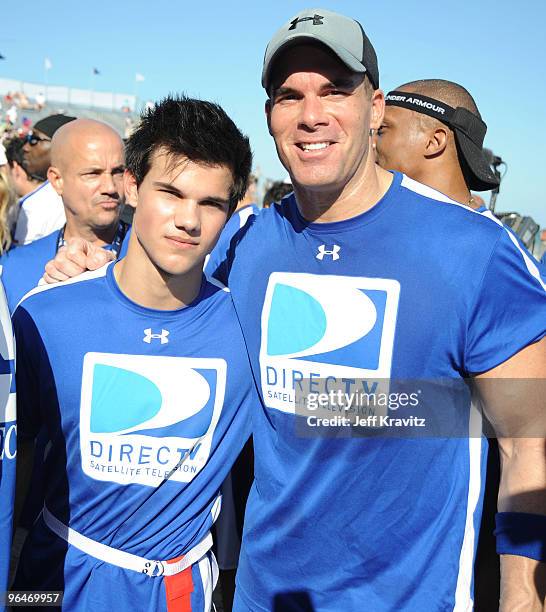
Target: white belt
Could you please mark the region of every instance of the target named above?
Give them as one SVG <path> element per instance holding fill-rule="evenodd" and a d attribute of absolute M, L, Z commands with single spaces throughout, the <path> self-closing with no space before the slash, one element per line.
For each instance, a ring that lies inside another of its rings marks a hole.
<path fill-rule="evenodd" d="M 212 546 L 213 540 L 210 532 L 194 547 L 187 552 L 180 561 L 169 563 L 167 561 L 149 560 L 100 543 L 81 534 L 67 526 L 50 513 L 44 505 L 43 512 L 43 517 L 46 524 L 55 534 L 70 544 L 89 555 L 104 562 L 123 568 L 146 574 L 151 577 L 160 576 L 170 576 L 180 573 L 201 559 Z"/>

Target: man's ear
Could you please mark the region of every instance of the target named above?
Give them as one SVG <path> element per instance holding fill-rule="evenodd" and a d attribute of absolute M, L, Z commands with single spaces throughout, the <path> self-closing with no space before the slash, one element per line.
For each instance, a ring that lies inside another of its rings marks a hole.
<path fill-rule="evenodd" d="M 124 172 L 123 180 L 124 186 L 125 202 L 135 208 L 136 208 L 138 201 L 138 189 L 136 180 L 134 176 L 127 168 Z"/>
<path fill-rule="evenodd" d="M 47 173 L 47 178 L 54 189 L 59 196 L 63 196 L 63 179 L 60 170 L 54 166 L 49 166 Z"/>
<path fill-rule="evenodd" d="M 383 121 L 385 110 L 385 97 L 383 91 L 380 89 L 378 89 L 373 92 L 371 103 L 370 128 L 376 132 L 381 126 Z"/>
<path fill-rule="evenodd" d="M 449 138 L 449 132 L 448 128 L 438 127 L 433 130 L 430 130 L 427 136 L 424 153 L 425 157 L 434 157 L 443 153 L 447 146 Z"/>
<path fill-rule="evenodd" d="M 266 118 L 269 134 L 272 135 L 271 126 L 271 107 L 272 107 L 270 98 L 265 103 L 265 110 Z"/>

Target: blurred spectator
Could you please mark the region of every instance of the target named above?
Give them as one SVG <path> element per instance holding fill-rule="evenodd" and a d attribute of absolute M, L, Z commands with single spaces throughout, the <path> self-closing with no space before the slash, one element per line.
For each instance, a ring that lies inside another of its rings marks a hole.
<path fill-rule="evenodd" d="M 265 194 L 263 198 L 263 203 L 262 207 L 267 208 L 273 203 L 281 201 L 283 197 L 293 191 L 292 183 L 285 181 L 275 181 L 268 189 Z"/>
<path fill-rule="evenodd" d="M 7 119 L 9 123 L 13 126 L 16 124 L 18 115 L 17 107 L 13 103 L 8 109 L 5 114 Z"/>
<path fill-rule="evenodd" d="M 439 79 L 425 79 L 402 85 L 386 96 L 386 106 L 383 122 L 374 141 L 377 161 L 383 168 L 403 172 L 410 177 L 479 212 L 494 218 L 480 197 L 474 191 L 488 191 L 498 186 L 499 180 L 493 172 L 483 149 L 483 140 L 487 128 L 482 119 L 475 101 L 467 90 L 459 84 Z M 534 264 L 541 265 L 529 252 L 519 236 L 507 227 Z M 433 105 L 434 109 L 422 105 L 423 100 Z"/>
<path fill-rule="evenodd" d="M 65 216 L 61 198 L 52 188 L 46 176 L 50 163 L 51 140 L 57 129 L 68 122 L 73 121 L 75 117 L 58 114 L 49 116 L 37 122 L 27 135 L 23 149 L 23 165 L 30 179 L 34 181 L 36 186 L 33 192 L 23 197 L 20 202 L 20 209 L 15 232 L 15 243 L 19 245 L 27 244 L 52 232 L 62 227 L 65 221 Z"/>
<path fill-rule="evenodd" d="M 39 92 L 36 96 L 35 101 L 36 99 L 36 109 L 38 110 L 42 110 L 42 109 L 45 105 L 46 100 L 45 96 L 43 92 Z"/>
<path fill-rule="evenodd" d="M 0 172 L 0 254 L 1 254 L 8 250 L 11 244 L 11 233 L 9 225 L 9 212 L 13 202 L 12 193 L 8 181 L 2 172 Z"/>
<path fill-rule="evenodd" d="M 16 103 L 20 109 L 33 109 L 35 106 L 32 104 L 30 102 L 27 95 L 23 92 L 17 92 L 15 95 L 15 99 Z"/>
<path fill-rule="evenodd" d="M 18 213 L 17 196 L 11 180 L 9 161 L 4 145 L 0 143 L 0 174 L 7 186 L 8 198 L 8 202 L 2 202 L 1 211 L 2 223 L 6 226 L 9 236 L 6 240 L 3 236 L 0 245 L 0 254 L 11 246 L 13 232 Z"/>
<path fill-rule="evenodd" d="M 135 128 L 135 123 L 133 119 L 129 116 L 125 118 L 124 137 L 126 139 L 130 137 L 133 132 Z"/>
<path fill-rule="evenodd" d="M 36 187 L 36 182 L 29 177 L 24 167 L 23 146 L 25 142 L 21 139 L 16 137 L 6 142 L 6 152 L 9 180 L 12 187 L 18 198 L 22 198 L 33 191 Z"/>

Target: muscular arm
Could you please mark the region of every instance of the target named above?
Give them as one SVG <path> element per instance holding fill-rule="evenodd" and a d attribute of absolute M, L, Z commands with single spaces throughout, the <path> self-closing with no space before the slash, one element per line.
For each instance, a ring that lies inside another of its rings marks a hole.
<path fill-rule="evenodd" d="M 546 515 L 546 337 L 538 342 L 527 347 L 507 361 L 495 368 L 476 377 L 475 382 L 487 415 L 494 427 L 498 437 L 501 460 L 501 478 L 498 501 L 499 512 L 519 512 Z M 546 564 L 523 556 L 501 555 L 501 612 L 542 612 L 546 593 Z"/>

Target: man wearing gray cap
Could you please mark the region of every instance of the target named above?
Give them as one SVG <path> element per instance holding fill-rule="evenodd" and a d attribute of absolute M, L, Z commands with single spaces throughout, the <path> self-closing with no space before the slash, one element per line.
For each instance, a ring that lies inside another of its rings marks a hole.
<path fill-rule="evenodd" d="M 29 194 L 22 197 L 19 203 L 20 209 L 15 230 L 15 243 L 19 245 L 27 244 L 45 236 L 62 227 L 66 221 L 62 201 L 47 179 L 47 173 L 50 163 L 50 155 L 51 141 L 57 129 L 68 122 L 73 121 L 75 117 L 58 114 L 39 120 L 25 138 L 23 162 L 26 173 L 36 184 L 35 189 Z"/>
<path fill-rule="evenodd" d="M 264 404 L 253 422 L 257 478 L 248 503 L 235 609 L 394 610 L 469 610 L 472 606 L 472 569 L 483 487 L 481 471 L 487 447 L 480 438 L 451 437 L 441 428 L 440 436 L 421 440 L 412 428 L 388 430 L 397 424 L 380 416 L 410 416 L 411 410 L 399 406 L 382 415 L 380 406 L 351 407 L 350 416 L 375 416 L 379 425 L 365 437 L 344 435 L 342 422 L 326 419 L 316 428 L 318 419 L 298 405 L 304 389 L 314 391 L 338 385 L 352 399 L 388 379 L 392 392 L 400 379 L 472 379 L 499 434 L 513 435 L 512 405 L 502 393 L 483 384 L 496 376 L 545 375 L 546 294 L 544 284 L 504 228 L 403 175 L 389 173 L 374 165 L 370 131 L 381 127 L 384 109 L 376 57 L 370 42 L 357 21 L 320 9 L 301 11 L 274 35 L 266 51 L 261 82 L 268 93 L 267 120 L 281 160 L 291 176 L 295 194 L 263 214 L 243 236 L 230 262 L 229 281 Z M 505 609 L 539 607 L 539 594 L 522 579 L 544 571 L 542 554 L 514 544 L 531 523 L 546 525 L 546 500 L 540 495 L 527 503 L 516 495 L 517 490 L 544 490 L 546 479 L 530 467 L 544 462 L 544 446 L 521 438 L 502 442 L 505 457 L 500 501 L 499 550 L 503 555 Z M 457 410 L 442 400 L 435 408 L 469 423 L 480 417 L 464 392 Z M 530 424 L 540 413 L 536 400 L 519 397 Z M 462 128 L 474 135 L 466 115 L 459 118 Z M 330 400 L 325 415 L 335 417 L 336 405 Z M 469 156 L 473 154 L 473 141 L 464 134 Z M 452 254 L 438 257 L 447 242 Z M 339 439 L 330 435 L 333 424 Z"/>
<path fill-rule="evenodd" d="M 473 562 L 483 487 L 481 475 L 487 446 L 476 433 L 481 417 L 471 402 L 469 379 L 481 398 L 501 440 L 504 459 L 498 522 L 499 552 L 503 553 L 503 610 L 541 610 L 546 512 L 543 439 L 509 438 L 517 432 L 545 436 L 537 398 L 519 389 L 517 411 L 501 385 L 489 384 L 492 378 L 545 378 L 546 288 L 499 224 L 402 175 L 378 168 L 372 152 L 372 132 L 381 126 L 385 106 L 374 49 L 357 21 L 326 10 L 309 8 L 292 18 L 274 35 L 265 53 L 262 82 L 267 93 L 266 116 L 280 159 L 290 175 L 295 192 L 253 219 L 241 232 L 216 276 L 229 282 L 261 400 L 254 414 L 255 480 L 248 502 L 234 608 L 238 612 L 266 610 L 374 611 L 472 610 Z M 92 262 L 67 250 L 72 262 L 60 272 L 48 265 L 49 276 L 61 279 Z M 399 393 L 402 380 L 411 381 L 407 393 Z M 427 380 L 440 392 L 429 397 Z M 460 389 L 455 401 L 449 401 L 451 388 Z"/>

